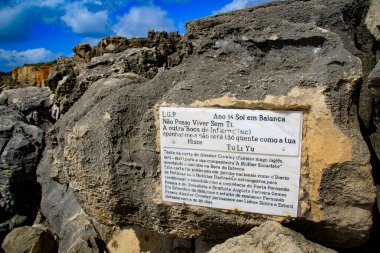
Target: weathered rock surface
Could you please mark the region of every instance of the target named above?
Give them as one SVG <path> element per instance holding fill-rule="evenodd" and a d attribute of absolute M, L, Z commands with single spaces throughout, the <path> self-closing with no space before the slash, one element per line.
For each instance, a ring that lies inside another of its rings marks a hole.
<path fill-rule="evenodd" d="M 62 58 L 57 62 L 57 66 L 53 70 L 47 83 L 56 93 L 54 104 L 56 118 L 68 111 L 68 110 L 83 94 L 91 84 L 100 79 L 132 72 L 148 78 L 153 78 L 157 73 L 160 68 L 166 68 L 180 62 L 186 52 L 182 52 L 179 33 L 171 33 L 150 31 L 147 38 L 139 38 L 127 39 L 122 37 L 114 36 L 102 39 L 99 43 L 97 47 L 91 47 L 87 44 L 80 44 L 74 48 L 75 55 L 73 60 Z M 175 56 L 170 57 L 173 53 L 179 51 Z"/>
<path fill-rule="evenodd" d="M 380 11 L 379 13 L 380 5 L 380 1 L 378 0 L 370 0 L 370 5 L 366 18 L 365 22 L 368 28 L 368 29 L 374 37 L 378 40 L 380 40 Z"/>
<path fill-rule="evenodd" d="M 57 244 L 53 236 L 49 231 L 34 227 L 27 226 L 21 227 L 15 229 L 5 237 L 2 247 L 6 253 L 53 253 L 57 252 Z"/>
<path fill-rule="evenodd" d="M 37 108 L 47 108 L 51 106 L 51 96 L 52 94 L 49 88 L 27 87 L 26 88 L 14 89 L 9 90 L 5 91 L 0 94 L 0 104 L 4 104 L 12 107 L 24 113 L 26 113 Z"/>
<path fill-rule="evenodd" d="M 227 241 L 212 248 L 208 253 L 248 253 L 252 252 L 259 253 L 265 253 L 269 252 L 274 253 L 282 253 L 286 252 L 293 253 L 332 253 L 336 251 L 327 248 L 309 241 L 301 234 L 284 227 L 278 223 L 273 221 L 268 221 L 246 233 L 243 235 L 228 239 Z"/>
<path fill-rule="evenodd" d="M 35 126 L 27 124 L 26 120 L 22 114 L 10 108 L 0 105 L 0 174 L 0 192 L 1 200 L 0 219 L 2 223 L 16 214 L 21 214 L 29 216 L 34 214 L 32 214 L 39 202 L 39 186 L 36 182 L 36 178 L 35 171 L 41 155 L 44 141 L 43 130 Z"/>
<path fill-rule="evenodd" d="M 54 121 L 51 116 L 51 108 L 53 100 L 53 96 L 51 91 L 48 87 L 44 88 L 34 87 L 25 87 L 27 88 L 22 88 L 7 90 L 0 94 L 0 105 L 4 105 L 15 109 L 19 111 L 25 115 L 28 123 L 38 126 L 44 129 L 46 129 L 51 126 L 51 122 Z"/>
<path fill-rule="evenodd" d="M 109 226 L 139 225 L 172 236 L 223 239 L 240 234 L 269 220 L 290 224 L 310 239 L 331 246 L 352 247 L 365 243 L 372 225 L 372 209 L 375 199 L 375 190 L 371 173 L 370 153 L 361 133 L 358 117 L 358 95 L 361 82 L 372 66 L 366 63 L 374 55 L 358 45 L 357 30 L 349 18 L 353 16 L 362 21 L 366 13 L 366 1 L 344 0 L 325 1 L 313 0 L 309 1 L 284 1 L 198 20 L 188 24 L 186 33 L 180 44 L 181 48 L 166 57 L 167 60 L 182 56 L 169 70 L 157 67 L 157 48 L 129 48 L 122 52 L 95 57 L 83 68 L 73 75 L 70 84 L 80 91 L 63 111 L 67 110 L 48 135 L 46 152 L 38 170 L 40 182 L 43 190 L 42 211 L 50 221 L 70 201 L 92 219 Z M 300 194 L 297 219 L 256 214 L 232 212 L 202 207 L 161 203 L 159 152 L 157 145 L 157 108 L 163 104 L 171 104 L 184 106 L 302 110 L 304 114 Z M 78 225 L 62 222 L 52 227 L 65 244 L 73 243 L 71 234 L 62 231 L 79 231 Z M 62 194 L 68 198 L 57 206 L 52 194 Z M 71 76 L 66 75 L 60 81 L 62 86 Z M 63 223 L 67 228 L 60 230 Z"/>
<path fill-rule="evenodd" d="M 82 249 L 86 249 L 91 246 L 92 250 L 84 251 L 82 252 L 104 252 L 104 243 L 100 238 L 98 231 L 101 231 L 101 228 L 97 228 L 92 224 L 97 223 L 84 212 L 75 197 L 72 189 L 64 185 L 59 184 L 50 178 L 46 173 L 49 173 L 49 170 L 40 170 L 38 171 L 39 175 L 39 182 L 42 186 L 43 184 L 42 191 L 44 198 L 41 203 L 41 207 L 49 223 L 50 227 L 60 239 L 59 242 L 59 252 L 65 253 L 68 252 L 78 252 Z M 50 168 L 51 165 L 49 160 L 44 159 L 38 166 L 46 168 Z M 101 239 L 107 240 L 107 236 L 105 236 Z M 44 155 L 46 158 L 47 154 Z"/>
<path fill-rule="evenodd" d="M 80 43 L 82 44 L 79 44 L 73 48 L 74 56 L 74 60 L 81 61 L 81 60 L 85 61 L 89 61 L 91 58 L 92 57 L 91 52 L 92 49 L 90 45 L 88 44 Z"/>
<path fill-rule="evenodd" d="M 41 197 L 41 189 L 36 180 L 36 169 L 41 157 L 45 142 L 44 139 L 44 131 L 39 127 L 46 128 L 52 125 L 50 114 L 51 98 L 51 93 L 49 88 L 28 87 L 24 88 L 3 91 L 0 95 L 0 224 L 0 243 L 4 239 L 5 235 L 14 228 L 24 225 L 32 224 L 33 220 L 35 219 Z"/>
<path fill-rule="evenodd" d="M 373 93 L 376 95 L 376 99 L 380 93 L 380 61 L 378 61 L 376 65 L 369 75 L 368 77 L 368 81 L 369 87 L 371 87 L 373 89 Z"/>
<path fill-rule="evenodd" d="M 10 89 L 13 88 L 19 88 L 19 84 L 15 81 L 12 78 L 11 72 L 0 72 L 0 93 L 4 90 Z"/>
<path fill-rule="evenodd" d="M 133 227 L 128 229 L 116 230 L 113 235 L 111 240 L 108 242 L 107 247 L 110 253 L 125 253 L 148 252 L 157 253 L 161 252 L 182 253 L 190 253 L 194 252 L 192 246 L 191 239 L 177 238 L 164 237 L 158 233 L 137 227 Z M 195 248 L 195 252 L 201 253 L 205 253 L 207 251 L 198 251 Z"/>
<path fill-rule="evenodd" d="M 378 161 L 380 161 L 380 61 L 378 61 L 375 67 L 371 72 L 368 77 L 368 85 L 373 95 L 373 102 L 374 112 L 373 110 L 374 118 L 372 124 L 370 127 L 372 131 L 370 133 L 369 138 L 373 149 Z"/>
<path fill-rule="evenodd" d="M 7 234 L 15 228 L 28 225 L 31 224 L 31 220 L 30 217 L 18 215 L 15 215 L 10 219 L 0 224 L 0 243 L 2 243 Z M 0 248 L 0 252 L 2 252 L 1 250 Z"/>
<path fill-rule="evenodd" d="M 123 37 L 117 36 L 111 36 L 100 40 L 97 46 L 93 47 L 87 44 L 80 44 L 73 49 L 75 54 L 74 59 L 81 60 L 87 62 L 92 58 L 96 56 L 100 56 L 109 53 L 119 53 L 124 51 L 128 49 L 137 48 L 156 48 L 160 55 L 169 55 L 177 51 L 177 46 L 181 38 L 178 32 L 167 33 L 167 32 L 149 30 L 147 38 L 134 38 L 128 39 Z"/>

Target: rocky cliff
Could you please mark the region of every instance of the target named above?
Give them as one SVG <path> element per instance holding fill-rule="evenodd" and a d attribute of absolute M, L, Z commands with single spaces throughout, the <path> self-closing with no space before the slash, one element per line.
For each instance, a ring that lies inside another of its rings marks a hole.
<path fill-rule="evenodd" d="M 46 81 L 49 77 L 50 72 L 53 65 L 51 64 L 40 64 L 36 65 L 26 65 L 21 67 L 17 67 L 12 70 L 12 79 L 18 83 L 22 86 L 29 86 L 46 87 L 45 83 Z"/>
<path fill-rule="evenodd" d="M 46 145 L 37 173 L 42 192 L 41 211 L 47 221 L 45 225 L 59 238 L 59 252 L 135 252 L 140 251 L 165 252 L 207 252 L 215 243 L 249 232 L 212 249 L 211 252 L 250 252 L 283 252 L 292 248 L 296 252 L 334 252 L 322 246 L 331 247 L 342 252 L 374 252 L 379 229 L 379 211 L 375 207 L 375 184 L 379 184 L 379 114 L 378 89 L 380 77 L 378 59 L 380 48 L 376 33 L 379 22 L 372 8 L 378 1 L 346 0 L 324 1 L 320 0 L 300 1 L 289 0 L 277 2 L 189 22 L 184 37 L 174 33 L 150 32 L 147 39 L 105 38 L 95 47 L 82 44 L 74 48 L 75 58 L 59 58 L 46 83 L 54 92 L 52 112 L 57 122 L 46 133 Z M 297 218 L 164 202 L 162 196 L 162 169 L 160 165 L 159 108 L 168 105 L 176 107 L 200 107 L 273 110 L 295 110 L 303 112 L 300 181 Z M 18 98 L 6 95 L 7 106 L 18 105 Z M 24 115 L 29 115 L 30 111 L 17 108 Z M 283 228 L 280 224 L 291 228 L 297 232 Z"/>
<path fill-rule="evenodd" d="M 0 72 L 0 92 L 7 89 L 18 88 L 18 86 L 17 82 L 12 79 L 12 77 L 11 72 Z"/>

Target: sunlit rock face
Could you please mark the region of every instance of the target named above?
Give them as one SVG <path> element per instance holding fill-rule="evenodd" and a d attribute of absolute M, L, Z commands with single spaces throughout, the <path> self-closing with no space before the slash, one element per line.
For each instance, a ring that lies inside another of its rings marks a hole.
<path fill-rule="evenodd" d="M 46 87 L 46 81 L 48 78 L 50 73 L 53 66 L 52 64 L 43 64 L 39 65 L 34 65 L 18 67 L 13 69 L 12 72 L 12 79 L 20 84 L 20 85 L 25 87 L 28 86 Z"/>

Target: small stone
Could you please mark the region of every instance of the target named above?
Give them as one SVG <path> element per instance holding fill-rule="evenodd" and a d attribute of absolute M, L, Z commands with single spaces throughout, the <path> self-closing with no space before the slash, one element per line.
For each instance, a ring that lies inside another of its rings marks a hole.
<path fill-rule="evenodd" d="M 2 247 L 6 253 L 53 253 L 57 252 L 58 247 L 53 235 L 48 231 L 43 230 L 39 228 L 30 227 L 29 225 L 24 227 L 16 228 L 7 235 L 4 240 Z"/>

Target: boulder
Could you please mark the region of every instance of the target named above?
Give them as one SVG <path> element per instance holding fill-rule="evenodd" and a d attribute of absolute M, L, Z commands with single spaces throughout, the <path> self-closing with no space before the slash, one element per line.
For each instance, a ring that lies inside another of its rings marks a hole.
<path fill-rule="evenodd" d="M 41 196 L 41 189 L 36 180 L 36 169 L 41 157 L 45 142 L 44 139 L 44 132 L 40 127 L 47 128 L 52 125 L 50 114 L 51 98 L 51 92 L 49 88 L 28 87 L 27 88 L 8 90 L 0 94 L 0 204 L 0 243 L 4 239 L 5 235 L 14 228 L 23 225 L 31 224 L 36 216 Z"/>
<path fill-rule="evenodd" d="M 112 253 L 124 253 L 147 252 L 163 252 L 182 253 L 193 252 L 191 239 L 177 238 L 163 236 L 153 231 L 134 226 L 133 228 L 116 229 L 113 234 L 111 239 L 107 245 L 107 249 Z M 198 251 L 198 253 L 204 253 L 207 251 Z"/>
<path fill-rule="evenodd" d="M 15 215 L 10 219 L 5 221 L 0 224 L 0 243 L 2 243 L 7 234 L 15 228 L 28 225 L 30 224 L 30 217 L 25 216 L 21 215 Z"/>
<path fill-rule="evenodd" d="M 337 251 L 322 246 L 307 240 L 303 235 L 282 226 L 278 223 L 273 221 L 268 221 L 242 235 L 229 239 L 223 243 L 213 247 L 208 253 L 248 253 L 252 252 L 259 253 L 264 253 L 268 252 L 277 253 L 281 253 L 285 252 L 292 253 L 301 253 L 305 252 L 312 253 L 332 253 Z"/>
<path fill-rule="evenodd" d="M 49 226 L 60 239 L 59 242 L 59 252 L 65 253 L 68 252 L 75 252 L 83 246 L 83 250 L 89 247 L 93 250 L 88 249 L 84 252 L 103 252 L 104 250 L 102 239 L 107 241 L 107 232 L 100 235 L 98 232 L 104 230 L 100 224 L 99 227 L 95 227 L 96 222 L 84 212 L 74 195 L 72 189 L 64 185 L 60 185 L 49 177 L 46 173 L 49 173 L 49 170 L 44 170 L 38 169 L 38 176 L 39 182 L 42 186 L 42 194 L 44 197 L 41 202 L 41 209 L 46 218 L 49 222 Z M 39 167 L 50 168 L 49 160 L 43 159 L 39 165 Z M 46 150 L 44 152 L 44 157 L 47 157 Z M 110 230 L 113 228 L 105 228 Z"/>
<path fill-rule="evenodd" d="M 375 202 L 375 189 L 371 172 L 370 153 L 361 131 L 358 115 L 358 94 L 361 82 L 368 71 L 361 62 L 373 56 L 371 51 L 360 51 L 355 35 L 357 31 L 346 20 L 353 12 L 359 20 L 364 16 L 365 1 L 339 0 L 332 1 L 313 0 L 309 1 L 280 1 L 266 5 L 214 16 L 188 23 L 181 50 L 189 54 L 170 69 L 159 68 L 153 77 L 127 71 L 101 76 L 119 63 L 118 59 L 125 57 L 124 63 L 133 60 L 131 48 L 121 53 L 92 58 L 92 63 L 79 72 L 89 80 L 84 93 L 57 122 L 47 137 L 47 150 L 38 169 L 43 192 L 42 203 L 47 203 L 54 188 L 64 188 L 71 192 L 70 199 L 75 199 L 85 214 L 100 223 L 109 226 L 137 225 L 154 230 L 166 236 L 176 236 L 186 238 L 203 237 L 207 240 L 224 239 L 241 234 L 267 221 L 275 221 L 288 224 L 311 240 L 335 247 L 353 247 L 366 243 L 372 224 L 372 209 Z M 304 113 L 300 186 L 297 218 L 231 211 L 181 204 L 170 204 L 162 202 L 158 123 L 158 108 L 163 105 L 205 107 L 281 110 L 300 110 Z M 42 205 L 42 211 L 47 218 L 62 210 L 62 205 Z"/>
<path fill-rule="evenodd" d="M 47 88 L 31 87 L 27 87 L 25 88 L 13 89 L 4 91 L 0 95 L 0 104 L 5 104 L 24 113 L 26 113 L 35 109 L 42 108 L 49 108 L 52 104 L 52 97 L 51 99 L 52 94 L 50 89 L 46 87 Z"/>
<path fill-rule="evenodd" d="M 24 227 L 20 227 L 15 229 L 10 233 L 6 237 L 2 245 L 3 250 L 7 253 L 57 253 L 57 244 L 54 237 L 48 230 L 44 230 L 40 228 L 26 226 Z"/>
<path fill-rule="evenodd" d="M 19 88 L 20 84 L 19 84 L 14 80 L 12 78 L 12 73 L 10 72 L 0 72 L 0 93 L 4 90 L 15 88 Z"/>
<path fill-rule="evenodd" d="M 36 182 L 36 176 L 35 172 L 44 146 L 44 137 L 43 130 L 35 126 L 26 123 L 25 117 L 19 112 L 5 106 L 0 106 L 0 165 L 1 169 L 0 176 L 0 194 L 1 198 L 0 221 L 4 222 L 16 214 L 22 214 L 30 217 L 34 217 L 40 198 L 40 190 L 39 186 Z"/>
<path fill-rule="evenodd" d="M 81 44 L 79 44 L 73 48 L 74 55 L 74 59 L 78 61 L 84 61 L 86 62 L 90 60 L 91 58 L 91 45 L 83 43 Z"/>
<path fill-rule="evenodd" d="M 114 53 L 121 52 L 125 50 L 129 47 L 129 41 L 127 38 L 119 36 L 112 36 L 101 39 L 99 42 L 96 49 L 99 57 L 101 54 L 110 53 Z M 142 47 L 142 43 L 145 40 L 141 38 L 142 39 L 136 39 L 136 41 L 141 41 L 141 43 L 137 44 L 137 43 L 134 44 L 135 46 Z"/>
<path fill-rule="evenodd" d="M 10 107 L 23 113 L 26 117 L 28 123 L 38 126 L 46 130 L 48 128 L 49 128 L 54 120 L 52 119 L 50 110 L 52 105 L 53 100 L 53 96 L 51 91 L 49 87 L 44 88 L 34 87 L 25 87 L 27 88 L 22 88 L 7 90 L 0 94 L 0 105 L 4 105 Z"/>

